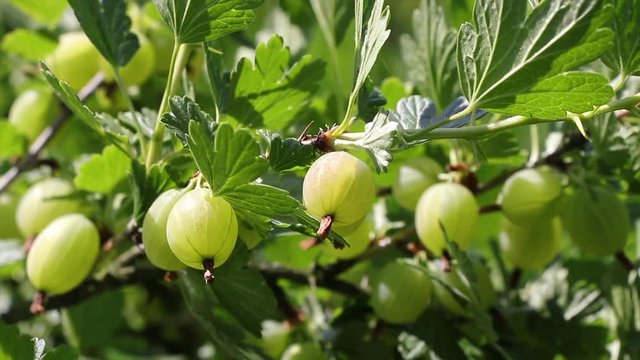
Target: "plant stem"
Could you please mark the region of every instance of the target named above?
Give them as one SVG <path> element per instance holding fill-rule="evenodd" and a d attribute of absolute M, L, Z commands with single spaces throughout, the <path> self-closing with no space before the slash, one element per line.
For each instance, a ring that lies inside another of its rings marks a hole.
<path fill-rule="evenodd" d="M 540 128 L 539 130 L 540 125 L 533 125 L 529 127 L 530 133 L 530 151 L 529 164 L 533 164 L 539 160 L 541 154 L 540 143 Z"/>
<path fill-rule="evenodd" d="M 160 121 L 163 114 L 168 110 L 170 97 L 174 94 L 176 86 L 183 70 L 186 65 L 190 52 L 190 48 L 188 44 L 181 44 L 175 39 L 166 86 L 163 95 L 157 117 L 155 127 L 148 150 L 145 164 L 147 170 L 159 159 L 164 135 L 164 124 Z"/>

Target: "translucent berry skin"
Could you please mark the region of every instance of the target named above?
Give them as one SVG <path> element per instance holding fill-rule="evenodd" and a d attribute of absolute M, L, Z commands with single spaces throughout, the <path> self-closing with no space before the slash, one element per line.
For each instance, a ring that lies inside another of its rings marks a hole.
<path fill-rule="evenodd" d="M 474 288 L 475 294 L 478 298 L 479 304 L 483 309 L 487 309 L 494 304 L 496 297 L 496 293 L 491 281 L 489 273 L 486 267 L 477 258 L 471 258 L 472 264 L 477 281 Z M 443 270 L 441 262 L 435 262 L 432 271 L 433 276 L 439 279 L 446 284 L 459 291 L 469 299 L 472 297 L 471 291 L 461 277 L 457 268 L 453 267 L 448 271 Z M 454 314 L 467 317 L 471 315 L 456 299 L 448 288 L 438 281 L 434 281 L 433 285 L 437 299 L 442 306 L 449 311 Z"/>
<path fill-rule="evenodd" d="M 0 239 L 14 239 L 22 237 L 17 226 L 15 219 L 15 215 L 18 202 L 14 196 L 4 193 L 6 194 L 0 194 Z"/>
<path fill-rule="evenodd" d="M 582 253 L 595 256 L 606 256 L 622 250 L 627 241 L 630 228 L 629 214 L 626 205 L 611 191 L 602 187 L 594 187 L 590 189 L 583 188 L 579 189 L 568 199 L 563 215 L 563 221 L 571 239 Z"/>
<path fill-rule="evenodd" d="M 172 208 L 182 195 L 182 192 L 176 189 L 172 189 L 161 194 L 152 204 L 144 218 L 142 232 L 142 239 L 147 257 L 153 265 L 164 270 L 171 271 L 178 271 L 186 266 L 174 255 L 169 246 L 167 239 L 167 221 Z"/>
<path fill-rule="evenodd" d="M 305 177 L 303 185 L 303 197 L 304 203 L 309 213 L 319 219 L 329 215 L 334 217 L 333 226 L 348 226 L 361 220 L 370 210 L 375 197 L 375 187 L 373 174 L 366 164 L 354 156 L 344 152 L 331 152 L 322 156 L 313 163 Z"/>
<path fill-rule="evenodd" d="M 510 177 L 505 183 L 500 196 L 499 203 L 501 204 L 503 213 L 512 222 L 517 224 L 524 225 L 545 220 L 549 220 L 560 213 L 563 192 L 561 175 L 551 168 L 545 166 L 538 168 L 521 170 Z"/>
<path fill-rule="evenodd" d="M 18 132 L 26 137 L 31 142 L 35 140 L 39 135 L 49 124 L 57 116 L 59 108 L 57 100 L 51 91 L 44 89 L 30 89 L 23 92 L 14 100 L 9 111 L 8 118 L 10 123 L 12 123 Z"/>
<path fill-rule="evenodd" d="M 210 189 L 198 188 L 185 193 L 174 205 L 169 215 L 167 223 L 167 239 L 170 247 L 175 256 L 187 266 L 198 269 L 203 269 L 203 260 L 212 259 L 215 268 L 222 265 L 230 256 L 234 248 L 238 234 L 238 224 L 236 216 L 231 206 L 226 200 L 214 196 Z"/>
<path fill-rule="evenodd" d="M 543 269 L 557 254 L 561 243 L 562 233 L 562 221 L 557 217 L 550 220 L 545 220 L 525 226 L 521 226 L 513 223 L 506 219 L 503 224 L 503 229 L 499 237 L 504 256 L 508 260 L 516 267 L 525 270 Z"/>
<path fill-rule="evenodd" d="M 324 242 L 325 251 L 329 254 L 339 259 L 345 260 L 354 258 L 364 253 L 369 246 L 370 242 L 370 236 L 371 222 L 364 220 L 359 227 L 348 235 L 344 237 L 347 242 L 350 246 L 341 249 L 337 249 L 328 241 Z M 338 234 L 342 233 L 338 230 Z"/>
<path fill-rule="evenodd" d="M 82 214 L 68 214 L 58 218 L 49 224 L 36 238 L 27 256 L 26 264 L 28 277 L 33 286 L 48 295 L 55 295 L 67 292 L 78 286 L 88 275 L 92 269 L 100 250 L 99 234 L 93 223 Z"/>
<path fill-rule="evenodd" d="M 432 285 L 431 281 L 426 273 L 407 264 L 400 262 L 392 261 L 382 268 L 375 279 L 371 298 L 371 304 L 377 316 L 387 322 L 394 324 L 406 324 L 414 322 L 427 307 L 431 300 L 432 294 Z"/>
<path fill-rule="evenodd" d="M 461 249 L 466 249 L 470 244 L 478 219 L 478 206 L 474 196 L 466 187 L 455 183 L 441 183 L 432 186 L 425 191 L 420 198 L 415 212 L 415 223 L 418 236 L 423 244 L 436 255 L 441 255 L 446 246 L 446 239 L 440 224 L 444 226 L 447 238 L 451 241 L 457 243 Z"/>
<path fill-rule="evenodd" d="M 87 84 L 98 71 L 99 67 L 100 54 L 83 32 L 79 31 L 62 34 L 60 38 L 60 42 L 58 46 L 55 50 L 45 61 L 51 70 L 59 79 L 67 82 L 77 91 Z"/>
<path fill-rule="evenodd" d="M 66 180 L 55 178 L 49 178 L 33 185 L 21 198 L 16 211 L 16 222 L 22 234 L 26 237 L 34 235 L 40 232 L 53 220 L 63 215 L 78 212 L 82 205 L 77 200 L 65 199 L 55 199 L 48 200 L 48 198 L 68 195 L 74 191 L 72 184 Z"/>
<path fill-rule="evenodd" d="M 438 182 L 438 176 L 443 170 L 441 166 L 435 161 L 430 158 L 425 157 L 411 159 L 407 161 L 400 167 L 398 175 L 392 187 L 392 194 L 394 198 L 403 208 L 414 211 L 420 197 L 425 190 Z"/>

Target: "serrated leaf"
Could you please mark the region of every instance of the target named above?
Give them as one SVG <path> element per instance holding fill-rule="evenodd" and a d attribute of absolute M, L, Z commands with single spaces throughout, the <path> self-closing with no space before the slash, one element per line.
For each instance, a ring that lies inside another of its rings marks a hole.
<path fill-rule="evenodd" d="M 157 165 L 152 165 L 149 171 L 147 172 L 144 165 L 134 160 L 131 165 L 131 170 L 129 174 L 129 183 L 131 190 L 131 195 L 133 199 L 133 216 L 137 224 L 142 224 L 142 222 L 147 210 L 160 194 L 171 187 L 171 182 L 168 175 L 164 169 Z"/>
<path fill-rule="evenodd" d="M 126 15 L 127 3 L 123 0 L 68 0 L 82 28 L 87 36 L 107 61 L 115 67 L 118 67 L 126 65 L 138 49 L 140 45 L 137 37 L 134 33 L 130 31 L 131 25 L 131 19 Z"/>
<path fill-rule="evenodd" d="M 24 154 L 27 146 L 26 142 L 27 142 L 26 138 L 18 132 L 12 124 L 6 121 L 0 121 L 0 144 L 3 144 L 0 147 L 0 159 L 4 159 Z"/>
<path fill-rule="evenodd" d="M 271 140 L 268 155 L 268 160 L 273 171 L 278 172 L 293 171 L 298 170 L 312 163 L 315 158 L 315 151 L 313 147 L 309 145 L 303 145 L 301 142 L 294 138 L 287 138 L 283 139 L 278 136 Z"/>
<path fill-rule="evenodd" d="M 65 82 L 58 79 L 56 77 L 42 61 L 40 64 L 43 75 L 61 101 L 82 121 L 86 124 L 93 130 L 102 136 L 103 138 L 117 147 L 125 153 L 127 153 L 126 146 L 128 139 L 115 132 L 105 128 L 94 112 L 82 103 L 71 86 Z"/>
<path fill-rule="evenodd" d="M 255 9 L 262 4 L 265 0 L 153 0 L 165 23 L 170 27 L 179 43 L 198 43 L 207 40 L 212 40 L 231 33 L 245 29 L 249 23 L 253 21 L 254 15 L 251 9 Z"/>
<path fill-rule="evenodd" d="M 405 132 L 417 131 L 427 129 L 437 125 L 446 119 L 458 113 L 467 107 L 468 103 L 464 97 L 460 97 L 456 99 L 445 108 L 442 113 L 437 114 L 435 104 L 429 99 L 417 95 L 413 95 L 402 99 L 398 102 L 396 111 L 389 111 L 390 120 L 399 123 L 399 129 Z M 478 120 L 487 113 L 481 110 L 477 110 L 455 121 L 447 122 L 439 127 L 448 128 L 460 127 L 469 123 L 472 117 Z"/>
<path fill-rule="evenodd" d="M 221 195 L 236 209 L 240 209 L 269 218 L 275 218 L 289 214 L 293 214 L 299 207 L 299 202 L 290 196 L 287 191 L 271 186 L 259 184 L 244 184 L 233 189 Z"/>
<path fill-rule="evenodd" d="M 435 0 L 421 0 L 419 9 L 414 10 L 412 21 L 413 35 L 404 34 L 399 38 L 404 62 L 407 68 L 408 79 L 415 84 L 422 94 L 435 102 L 437 109 L 442 110 L 455 98 L 458 91 L 456 74 L 455 41 L 456 36 L 455 31 L 448 26 L 442 10 L 437 4 Z"/>
<path fill-rule="evenodd" d="M 399 124 L 390 120 L 387 112 L 381 112 L 376 115 L 372 122 L 366 124 L 363 136 L 355 141 L 346 141 L 337 139 L 333 142 L 336 149 L 343 149 L 352 148 L 365 150 L 371 158 L 378 173 L 382 172 L 386 172 L 388 166 L 392 158 L 390 151 L 396 143 L 396 135 Z"/>
<path fill-rule="evenodd" d="M 161 122 L 181 141 L 184 146 L 188 146 L 189 127 L 192 120 L 201 127 L 204 133 L 211 137 L 214 135 L 215 123 L 212 117 L 207 113 L 201 110 L 197 103 L 187 96 L 182 97 L 174 96 L 170 100 L 170 112 L 162 114 Z"/>
<path fill-rule="evenodd" d="M 325 65 L 319 60 L 314 60 L 308 55 L 304 56 L 296 63 L 290 66 L 291 55 L 289 49 L 285 47 L 282 38 L 274 35 L 268 42 L 259 44 L 256 50 L 255 63 L 245 58 L 238 63 L 236 70 L 231 75 L 231 79 L 223 97 L 222 108 L 224 112 L 243 125 L 251 128 L 262 127 L 272 130 L 281 130 L 292 122 L 296 114 L 308 105 L 312 95 L 316 92 L 320 81 L 323 77 Z"/>
<path fill-rule="evenodd" d="M 262 358 L 256 353 L 252 347 L 242 341 L 245 336 L 240 328 L 215 311 L 219 303 L 215 297 L 210 286 L 204 286 L 202 279 L 202 275 L 193 271 L 188 271 L 182 273 L 178 278 L 178 284 L 186 304 L 189 310 L 204 329 L 210 336 L 217 350 L 219 350 L 228 358 L 252 360 L 261 360 Z"/>
<path fill-rule="evenodd" d="M 114 146 L 111 145 L 104 148 L 101 155 L 95 154 L 87 161 L 80 166 L 74 181 L 76 188 L 83 190 L 105 194 L 109 194 L 127 175 L 131 167 L 131 159 Z"/>
<path fill-rule="evenodd" d="M 234 130 L 229 124 L 222 124 L 216 132 L 215 141 L 215 156 L 212 164 L 213 174 L 213 183 L 212 187 L 217 194 L 225 194 L 243 185 L 253 181 L 266 172 L 268 165 L 267 161 L 261 157 L 260 147 L 246 129 Z"/>
<path fill-rule="evenodd" d="M 55 41 L 35 31 L 27 29 L 16 29 L 4 35 L 2 40 L 1 49 L 6 52 L 20 56 L 27 60 L 36 61 L 43 58 L 55 49 L 57 45 Z"/>
<path fill-rule="evenodd" d="M 34 350 L 32 342 L 28 336 L 21 335 L 17 327 L 8 325 L 0 321 L 0 359 L 34 359 Z"/>
<path fill-rule="evenodd" d="M 640 35 L 640 1 L 636 0 L 618 0 L 609 2 L 615 5 L 615 12 L 610 25 L 615 34 L 614 43 L 610 50 L 603 56 L 602 60 L 606 65 L 620 74 L 631 75 L 640 75 Z"/>
<path fill-rule="evenodd" d="M 222 305 L 237 318 L 244 327 L 256 337 L 261 337 L 261 324 L 264 320 L 281 318 L 282 316 L 277 310 L 277 303 L 272 291 L 266 284 L 265 280 L 258 271 L 247 268 L 248 253 L 244 243 L 238 242 L 232 255 L 227 262 L 215 270 L 215 280 L 212 289 Z"/>
<path fill-rule="evenodd" d="M 535 89 L 543 84 L 543 89 L 548 89 L 550 79 L 596 59 L 609 48 L 613 40 L 613 31 L 604 27 L 612 12 L 610 7 L 602 7 L 602 2 L 598 0 L 552 0 L 540 2 L 527 17 L 527 5 L 525 1 L 479 0 L 476 3 L 474 25 L 464 23 L 458 34 L 458 69 L 462 88 L 473 109 L 481 108 L 499 113 L 513 114 L 508 107 L 525 105 L 533 101 L 542 101 Z M 537 107 L 522 115 L 549 119 L 550 114 Z M 567 93 L 580 90 L 582 82 L 572 84 L 566 80 L 562 80 L 563 85 L 567 85 L 563 90 Z M 584 101 L 582 105 L 597 106 L 609 101 L 599 97 L 593 101 Z"/>
<path fill-rule="evenodd" d="M 11 0 L 12 4 L 37 21 L 51 28 L 52 28 L 58 23 L 67 7 L 67 2 L 64 0 L 49 0 L 45 1 L 37 0 Z"/>

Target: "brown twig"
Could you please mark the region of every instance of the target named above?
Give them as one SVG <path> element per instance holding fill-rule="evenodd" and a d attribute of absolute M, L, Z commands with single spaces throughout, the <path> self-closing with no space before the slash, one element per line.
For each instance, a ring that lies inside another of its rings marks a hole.
<path fill-rule="evenodd" d="M 20 160 L 17 164 L 9 169 L 0 179 L 0 193 L 5 192 L 16 179 L 24 172 L 34 167 L 38 162 L 38 158 L 40 154 L 46 146 L 53 138 L 71 116 L 72 112 L 67 106 L 63 106 L 61 112 L 51 125 L 41 132 L 37 139 L 30 145 L 27 155 Z M 101 74 L 98 74 L 84 87 L 80 91 L 78 95 L 81 101 L 85 101 L 91 94 L 93 94 L 102 83 L 104 78 Z"/>
<path fill-rule="evenodd" d="M 502 210 L 502 208 L 500 204 L 490 204 L 488 205 L 483 206 L 479 209 L 479 213 L 481 214 L 485 214 L 488 213 L 497 212 Z"/>

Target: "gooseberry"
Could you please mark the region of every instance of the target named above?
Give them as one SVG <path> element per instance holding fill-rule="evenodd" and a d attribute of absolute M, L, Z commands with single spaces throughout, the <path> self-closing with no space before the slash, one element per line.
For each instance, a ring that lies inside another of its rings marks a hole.
<path fill-rule="evenodd" d="M 397 261 L 392 261 L 385 265 L 380 271 L 374 281 L 373 289 L 371 299 L 371 304 L 376 314 L 385 321 L 394 324 L 407 324 L 415 321 L 426 308 L 431 300 L 432 292 L 432 286 L 431 281 L 425 272 L 406 263 Z"/>
<path fill-rule="evenodd" d="M 89 274 L 99 253 L 100 245 L 99 233 L 94 224 L 82 214 L 68 214 L 58 218 L 52 222 L 38 235 L 27 256 L 26 265 L 28 278 L 35 288 L 49 295 L 61 294 L 69 291 L 78 286 Z"/>
<path fill-rule="evenodd" d="M 320 219 L 329 219 L 328 223 L 337 226 L 348 226 L 362 220 L 371 208 L 375 195 L 375 186 L 372 172 L 364 162 L 354 156 L 342 151 L 326 153 L 313 163 L 305 177 L 303 185 L 303 201 L 310 214 Z"/>
<path fill-rule="evenodd" d="M 550 220 L 544 220 L 524 226 L 513 223 L 507 219 L 504 218 L 503 229 L 500 235 L 500 244 L 506 259 L 510 261 L 515 267 L 525 270 L 541 269 L 554 258 L 558 252 L 560 246 L 562 234 L 562 221 L 557 217 Z"/>
<path fill-rule="evenodd" d="M 70 195 L 74 190 L 72 184 L 65 180 L 57 178 L 49 178 L 35 184 L 24 194 L 20 200 L 15 214 L 18 227 L 23 235 L 27 237 L 37 234 L 56 218 L 66 214 L 77 212 L 80 210 L 81 206 L 80 202 L 74 199 L 58 199 L 55 197 L 62 197 Z"/>
<path fill-rule="evenodd" d="M 30 141 L 34 141 L 56 116 L 59 109 L 57 100 L 51 91 L 44 88 L 33 88 L 23 92 L 14 100 L 9 111 L 8 118 L 18 132 L 23 135 Z"/>
<path fill-rule="evenodd" d="M 51 70 L 59 79 L 67 82 L 73 89 L 78 90 L 85 86 L 99 70 L 99 65 L 100 55 L 98 51 L 83 32 L 80 31 L 76 32 L 72 32 L 61 35 L 59 44 L 52 54 L 49 55 L 45 61 Z"/>
<path fill-rule="evenodd" d="M 622 249 L 625 245 L 630 228 L 629 213 L 624 203 L 611 191 L 602 187 L 580 188 L 568 199 L 563 216 L 564 223 L 571 239 L 583 253 L 598 256 L 610 255 Z"/>
<path fill-rule="evenodd" d="M 0 194 L 0 239 L 11 239 L 20 238 L 21 236 L 15 220 L 15 214 L 18 202 L 16 197 L 6 193 L 4 194 Z"/>
<path fill-rule="evenodd" d="M 230 257 L 236 243 L 238 232 L 238 223 L 234 210 L 228 202 L 220 197 L 216 197 L 209 188 L 196 188 L 183 195 L 175 204 L 169 214 L 167 222 L 167 238 L 169 246 L 176 257 L 185 264 L 190 267 L 198 269 L 205 269 L 205 282 L 210 283 L 213 279 L 212 269 L 221 265 Z"/>
<path fill-rule="evenodd" d="M 290 345 L 285 351 L 282 356 L 280 360 L 326 360 L 327 356 L 325 355 L 317 344 L 310 342 L 305 343 L 299 343 Z"/>
<path fill-rule="evenodd" d="M 175 271 L 186 267 L 173 253 L 170 248 L 167 241 L 167 221 L 171 210 L 183 193 L 176 189 L 171 189 L 161 194 L 151 205 L 144 218 L 142 230 L 142 238 L 145 252 L 150 262 L 157 267 L 169 271 Z"/>
<path fill-rule="evenodd" d="M 324 243 L 325 251 L 329 254 L 339 259 L 343 259 L 343 260 L 355 258 L 361 254 L 369 247 L 370 241 L 370 231 L 371 225 L 369 221 L 363 221 L 358 228 L 348 235 L 344 237 L 350 247 L 346 247 L 338 249 L 334 247 L 331 243 L 327 242 Z M 338 229 L 338 234 L 341 234 Z"/>
<path fill-rule="evenodd" d="M 145 36 L 140 33 L 137 34 L 140 46 L 128 63 L 121 67 L 120 72 L 123 81 L 126 86 L 135 86 L 143 84 L 153 73 L 156 61 L 154 48 L 150 41 Z M 100 66 L 107 80 L 113 80 L 113 71 L 111 65 L 103 58 L 101 58 Z"/>
<path fill-rule="evenodd" d="M 525 225 L 543 220 L 548 220 L 559 214 L 563 194 L 562 183 L 562 179 L 557 171 L 547 166 L 537 168 L 525 169 L 518 172 L 511 176 L 505 183 L 499 199 L 504 214 L 511 222 L 522 225 Z"/>
<path fill-rule="evenodd" d="M 411 211 L 415 210 L 416 206 L 421 195 L 427 188 L 438 182 L 438 175 L 443 171 L 441 166 L 435 161 L 430 158 L 424 157 L 411 159 L 407 161 L 400 167 L 398 175 L 392 187 L 392 194 L 395 200 L 403 207 Z"/>
<path fill-rule="evenodd" d="M 446 247 L 446 239 L 456 243 L 462 249 L 468 248 L 478 220 L 478 206 L 474 196 L 466 187 L 456 183 L 440 183 L 432 186 L 425 191 L 420 198 L 415 212 L 415 224 L 418 236 L 423 244 L 436 255 L 440 255 Z"/>

